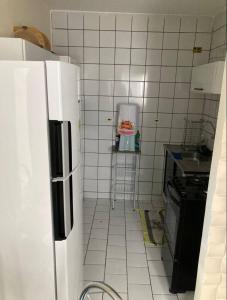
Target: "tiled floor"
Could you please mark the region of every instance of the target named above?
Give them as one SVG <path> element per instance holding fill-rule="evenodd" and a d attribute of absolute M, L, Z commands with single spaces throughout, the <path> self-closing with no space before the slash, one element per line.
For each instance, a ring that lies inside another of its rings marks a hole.
<path fill-rule="evenodd" d="M 117 201 L 115 211 L 110 208 L 109 201 L 105 199 L 93 200 L 88 199 L 84 201 L 84 246 L 85 244 L 84 277 L 85 283 L 91 281 L 104 281 L 112 286 L 121 295 L 124 300 L 193 300 L 193 294 L 189 293 L 178 295 L 174 295 L 169 293 L 167 277 L 166 278 L 161 258 L 160 247 L 156 247 L 146 246 L 143 240 L 140 221 L 138 213 L 134 212 L 130 201 Z M 109 296 L 93 291 L 89 300 L 107 300 L 111 299 Z M 142 202 L 139 206 L 147 209 L 152 209 L 149 203 Z"/>

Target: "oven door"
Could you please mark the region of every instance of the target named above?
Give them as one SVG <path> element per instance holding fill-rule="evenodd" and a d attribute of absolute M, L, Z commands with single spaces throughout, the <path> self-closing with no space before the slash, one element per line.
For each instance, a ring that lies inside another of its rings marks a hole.
<path fill-rule="evenodd" d="M 177 237 L 180 215 L 180 206 L 181 200 L 179 195 L 175 189 L 174 186 L 171 181 L 168 181 L 166 185 L 166 190 L 167 194 L 165 206 L 165 212 L 164 229 L 166 238 L 168 242 L 170 248 L 171 254 L 174 258 L 175 252 Z"/>
<path fill-rule="evenodd" d="M 166 183 L 166 187 L 165 210 L 164 227 L 165 241 L 162 247 L 162 258 L 165 269 L 169 282 L 169 288 L 170 292 L 175 293 L 178 291 L 179 269 L 179 261 L 177 257 L 176 248 L 178 238 L 177 238 L 180 219 L 180 198 L 173 185 L 170 180 Z"/>

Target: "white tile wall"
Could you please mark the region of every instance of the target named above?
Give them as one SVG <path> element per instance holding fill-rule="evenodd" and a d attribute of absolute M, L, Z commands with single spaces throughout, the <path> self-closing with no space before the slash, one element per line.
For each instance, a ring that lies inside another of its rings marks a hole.
<path fill-rule="evenodd" d="M 191 68 L 195 64 L 208 61 L 211 36 L 211 28 L 212 18 L 204 17 L 173 16 L 111 13 L 91 13 L 74 11 L 70 12 L 61 12 L 53 11 L 51 17 L 53 50 L 59 53 L 69 53 L 81 64 L 84 116 L 84 123 L 82 128 L 84 133 L 85 171 L 84 185 L 85 197 L 104 198 L 109 196 L 110 181 L 108 175 L 99 175 L 109 173 L 111 147 L 115 133 L 114 127 L 119 103 L 137 103 L 140 108 L 141 139 L 142 153 L 140 161 L 139 194 L 140 199 L 151 200 L 153 199 L 157 207 L 157 200 L 160 196 L 164 160 L 163 153 L 163 143 L 181 143 L 183 139 L 184 117 L 201 118 L 204 99 L 199 95 L 190 95 Z M 203 53 L 194 55 L 192 49 L 195 44 L 204 47 Z M 106 167 L 104 172 L 102 165 Z"/>

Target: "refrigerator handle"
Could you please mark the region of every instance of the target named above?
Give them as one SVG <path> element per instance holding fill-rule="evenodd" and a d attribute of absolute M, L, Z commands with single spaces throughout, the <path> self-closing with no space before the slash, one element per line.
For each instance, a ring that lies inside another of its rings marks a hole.
<path fill-rule="evenodd" d="M 68 122 L 68 143 L 69 159 L 69 172 L 72 172 L 72 137 L 71 126 L 71 122 Z"/>
<path fill-rule="evenodd" d="M 57 182 L 52 182 L 52 199 L 53 213 L 54 237 L 55 241 L 60 241 L 66 239 L 65 228 L 65 223 L 64 204 L 64 190 L 63 183 L 64 182 L 61 181 Z"/>
<path fill-rule="evenodd" d="M 73 200 L 73 186 L 72 181 L 72 177 L 71 175 L 69 180 L 70 186 L 70 211 L 71 225 L 71 229 L 73 228 L 74 222 L 74 215 Z"/>
<path fill-rule="evenodd" d="M 73 212 L 73 194 L 72 179 L 72 175 L 68 180 L 64 181 L 60 181 L 52 182 L 52 191 L 53 205 L 54 233 L 54 237 L 56 241 L 60 241 L 65 240 L 71 231 L 74 223 Z"/>
<path fill-rule="evenodd" d="M 50 120 L 49 123 L 50 146 L 51 158 L 51 168 L 52 176 L 53 178 L 58 177 L 62 177 L 63 175 L 63 158 L 62 139 L 62 123 L 64 122 L 54 120 Z"/>

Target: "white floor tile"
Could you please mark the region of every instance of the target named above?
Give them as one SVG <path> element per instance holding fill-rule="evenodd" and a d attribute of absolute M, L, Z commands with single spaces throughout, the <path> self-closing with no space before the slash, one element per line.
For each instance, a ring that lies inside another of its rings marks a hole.
<path fill-rule="evenodd" d="M 153 298 L 154 296 L 154 300 L 178 300 L 177 296 L 175 295 L 154 295 Z"/>
<path fill-rule="evenodd" d="M 127 256 L 127 265 L 130 267 L 147 267 L 147 263 L 146 256 L 145 254 L 135 253 L 128 253 Z"/>
<path fill-rule="evenodd" d="M 162 261 L 148 261 L 149 271 L 151 276 L 166 276 L 166 274 L 163 263 Z"/>
<path fill-rule="evenodd" d="M 132 223 L 126 224 L 126 230 L 142 230 L 142 228 L 141 224 L 136 222 L 137 223 Z"/>
<path fill-rule="evenodd" d="M 167 277 L 155 276 L 151 276 L 151 282 L 153 293 L 154 294 L 170 294 L 169 289 L 169 285 Z"/>
<path fill-rule="evenodd" d="M 152 297 L 151 286 L 149 285 L 140 285 L 132 284 L 134 285 L 129 284 L 129 300 L 140 300 L 138 299 L 145 300 L 150 300 L 154 299 Z"/>
<path fill-rule="evenodd" d="M 118 275 L 106 274 L 105 278 L 105 282 L 111 286 L 118 292 L 127 293 L 127 276 L 125 275 Z"/>
<path fill-rule="evenodd" d="M 124 211 L 115 209 L 110 211 L 110 216 L 112 216 L 115 217 L 113 216 L 120 217 L 124 217 L 125 214 Z"/>
<path fill-rule="evenodd" d="M 107 259 L 106 262 L 106 274 L 125 275 L 126 273 L 126 260 L 109 259 Z"/>
<path fill-rule="evenodd" d="M 128 300 L 127 294 L 125 294 L 119 293 L 119 294 L 122 298 L 124 300 Z M 103 300 L 112 300 L 112 296 L 111 298 L 110 296 L 105 294 L 103 298 Z"/>
<path fill-rule="evenodd" d="M 182 293 L 178 294 L 178 296 L 179 300 L 193 300 L 194 298 L 194 292 L 185 292 L 187 293 Z"/>
<path fill-rule="evenodd" d="M 108 220 L 109 218 L 109 213 L 107 212 L 96 212 L 94 218 L 96 220 Z"/>
<path fill-rule="evenodd" d="M 123 226 L 114 226 L 110 225 L 109 230 L 109 234 L 114 235 L 112 234 L 121 235 L 125 235 L 125 227 Z"/>
<path fill-rule="evenodd" d="M 109 224 L 108 225 L 108 221 L 106 220 L 94 220 L 93 224 L 93 228 L 103 229 L 107 229 Z"/>
<path fill-rule="evenodd" d="M 131 231 L 127 231 L 126 234 L 126 240 L 131 241 L 143 241 L 143 234 L 142 236 L 141 231 L 138 231 L 135 230 Z"/>
<path fill-rule="evenodd" d="M 100 265 L 85 265 L 84 268 L 84 280 L 89 281 L 103 281 L 104 279 L 104 266 Z"/>
<path fill-rule="evenodd" d="M 90 239 L 88 246 L 88 250 L 93 250 L 106 251 L 107 240 L 99 239 Z"/>
<path fill-rule="evenodd" d="M 141 241 L 127 241 L 127 252 L 132 253 L 145 253 L 145 247 L 143 242 Z"/>
<path fill-rule="evenodd" d="M 94 265 L 92 264 L 99 265 L 103 265 L 105 264 L 106 252 L 104 251 L 87 251 L 86 260 L 85 259 L 85 264 L 90 264 Z"/>
<path fill-rule="evenodd" d="M 120 226 L 124 227 L 125 225 L 125 218 L 121 217 L 111 217 L 110 220 L 110 225 L 116 226 Z"/>
<path fill-rule="evenodd" d="M 85 234 L 89 234 L 91 230 L 91 224 L 84 224 L 83 227 L 83 233 Z"/>
<path fill-rule="evenodd" d="M 109 212 L 109 206 L 105 205 L 97 205 L 96 208 L 96 212 Z"/>
<path fill-rule="evenodd" d="M 108 246 L 107 249 L 107 259 L 113 259 L 111 258 L 118 259 L 126 259 L 126 248 L 124 247 L 112 246 Z"/>
<path fill-rule="evenodd" d="M 150 283 L 148 268 L 140 268 L 128 267 L 128 280 L 129 284 L 145 284 L 149 285 Z"/>
<path fill-rule="evenodd" d="M 107 239 L 108 230 L 106 229 L 92 229 L 91 232 L 91 238 L 98 239 L 105 239 L 103 240 Z"/>
<path fill-rule="evenodd" d="M 103 295 L 102 293 L 96 293 L 94 294 L 89 294 L 89 298 L 88 296 L 87 299 L 92 300 L 102 300 L 103 298 L 102 299 Z"/>
<path fill-rule="evenodd" d="M 161 260 L 161 247 L 146 247 L 147 257 L 148 260 Z"/>
<path fill-rule="evenodd" d="M 118 246 L 125 247 L 126 244 L 125 237 L 121 235 L 109 235 L 108 238 L 108 245 L 114 246 Z"/>

